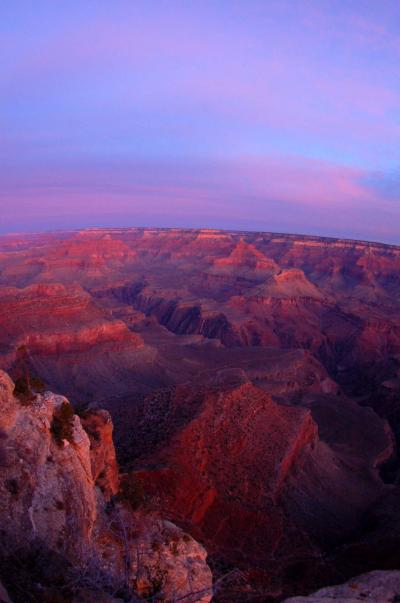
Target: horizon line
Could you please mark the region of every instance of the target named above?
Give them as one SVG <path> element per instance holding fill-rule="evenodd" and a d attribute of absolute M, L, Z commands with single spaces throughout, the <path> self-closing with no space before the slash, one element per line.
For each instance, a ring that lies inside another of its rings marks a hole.
<path fill-rule="evenodd" d="M 299 237 L 312 240 L 325 240 L 337 242 L 352 243 L 356 243 L 371 246 L 377 246 L 396 249 L 400 250 L 400 244 L 390 243 L 386 243 L 379 241 L 364 239 L 356 239 L 345 237 L 330 236 L 301 233 L 271 231 L 257 230 L 227 229 L 207 227 L 189 227 L 171 226 L 167 227 L 153 226 L 132 226 L 123 227 L 113 226 L 106 227 L 102 226 L 100 227 L 93 226 L 81 228 L 69 229 L 56 229 L 36 231 L 13 231 L 0 233 L 0 239 L 4 237 L 23 236 L 31 236 L 70 233 L 77 233 L 95 231 L 103 231 L 101 232 L 116 231 L 145 230 L 164 231 L 199 232 L 207 231 L 211 232 L 228 233 L 234 235 L 241 235 L 254 234 L 289 237 L 294 238 Z"/>

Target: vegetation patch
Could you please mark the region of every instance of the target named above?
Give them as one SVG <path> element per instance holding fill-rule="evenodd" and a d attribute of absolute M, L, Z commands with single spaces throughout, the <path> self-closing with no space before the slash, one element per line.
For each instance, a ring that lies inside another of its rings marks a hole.
<path fill-rule="evenodd" d="M 36 394 L 31 390 L 29 379 L 25 376 L 16 379 L 13 394 L 19 401 L 22 405 L 26 406 L 31 404 L 36 398 Z"/>
<path fill-rule="evenodd" d="M 134 510 L 145 506 L 146 498 L 142 482 L 133 475 L 131 474 L 127 474 L 121 477 L 120 488 L 118 495 L 118 499 L 124 504 Z"/>
<path fill-rule="evenodd" d="M 22 405 L 30 405 L 36 398 L 38 394 L 42 394 L 45 390 L 45 384 L 41 378 L 37 376 L 33 376 L 26 374 L 15 379 L 15 384 L 13 392 L 14 396 L 19 400 Z"/>
<path fill-rule="evenodd" d="M 51 425 L 51 432 L 58 445 L 62 446 L 64 440 L 66 440 L 73 444 L 74 410 L 68 402 L 63 402 L 59 408 L 55 411 Z"/>

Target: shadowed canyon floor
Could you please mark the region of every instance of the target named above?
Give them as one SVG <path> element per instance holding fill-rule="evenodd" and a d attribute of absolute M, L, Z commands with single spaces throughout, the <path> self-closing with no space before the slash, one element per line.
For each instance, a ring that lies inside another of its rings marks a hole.
<path fill-rule="evenodd" d="M 289 595 L 303 595 L 328 584 L 340 583 L 369 570 L 399 568 L 400 526 L 397 447 L 400 435 L 400 248 L 376 243 L 291 235 L 201 230 L 127 228 L 0 237 L 0 367 L 17 380 L 27 375 L 42 379 L 50 390 L 68 396 L 75 408 L 105 408 L 112 414 L 119 462 L 140 484 L 146 506 L 178 524 L 206 547 L 215 580 L 225 577 L 214 601 L 278 601 Z"/>

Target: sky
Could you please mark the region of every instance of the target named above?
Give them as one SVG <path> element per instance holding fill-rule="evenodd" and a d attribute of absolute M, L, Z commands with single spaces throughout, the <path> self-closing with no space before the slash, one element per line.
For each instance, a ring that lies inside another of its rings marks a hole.
<path fill-rule="evenodd" d="M 173 226 L 275 231 L 364 239 L 400 244 L 400 2 L 394 0 L 87 0 L 0 0 L 0 233 L 103 226 Z"/>

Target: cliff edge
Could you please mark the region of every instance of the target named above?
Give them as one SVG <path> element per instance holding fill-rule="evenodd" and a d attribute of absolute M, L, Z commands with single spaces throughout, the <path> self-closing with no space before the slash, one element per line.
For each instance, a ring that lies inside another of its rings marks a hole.
<path fill-rule="evenodd" d="M 17 399 L 14 384 L 7 374 L 0 370 L 0 481 L 1 579 L 14 603 L 29 601 L 83 602 L 88 601 L 139 600 L 143 597 L 165 602 L 208 603 L 212 595 L 212 575 L 206 563 L 207 553 L 203 547 L 173 524 L 140 507 L 133 495 L 134 485 L 121 489 L 112 436 L 111 418 L 105 410 L 86 413 L 82 419 L 76 415 L 67 399 L 49 392 L 41 394 L 33 392 Z"/>

